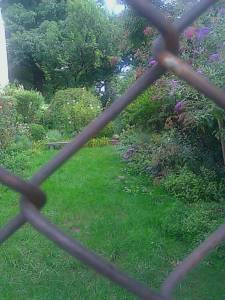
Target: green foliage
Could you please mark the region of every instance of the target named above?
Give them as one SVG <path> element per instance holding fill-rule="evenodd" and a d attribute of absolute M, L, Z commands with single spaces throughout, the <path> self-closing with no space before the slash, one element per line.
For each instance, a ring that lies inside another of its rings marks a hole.
<path fill-rule="evenodd" d="M 149 55 L 149 49 L 152 45 L 152 41 L 155 36 L 156 38 L 156 31 L 153 26 L 151 28 L 153 33 L 150 38 L 150 41 L 144 34 L 144 30 L 149 24 L 145 18 L 139 16 L 139 14 L 128 5 L 122 14 L 122 18 L 117 18 L 121 25 L 122 30 L 121 35 L 124 37 L 120 43 L 121 50 L 125 57 L 131 57 L 130 63 L 136 65 L 137 61 L 136 51 L 141 48 L 145 50 L 145 55 L 146 60 Z M 168 11 L 170 5 L 171 4 L 161 0 L 152 0 L 152 4 L 159 8 L 163 8 L 164 11 Z M 126 5 L 126 1 L 123 1 L 125 4 Z M 148 47 L 148 52 L 147 50 Z M 145 63 L 146 66 L 146 61 Z"/>
<path fill-rule="evenodd" d="M 76 88 L 72 89 L 61 90 L 56 93 L 52 101 L 46 114 L 46 121 L 51 129 L 56 129 L 65 134 L 69 134 L 70 135 L 78 132 L 84 127 L 100 113 L 101 109 L 101 104 L 98 98 L 96 97 L 90 92 L 83 88 Z"/>
<path fill-rule="evenodd" d="M 224 168 L 221 147 L 224 143 L 224 127 L 225 113 L 204 96 L 193 88 L 170 75 L 159 80 L 157 84 L 158 92 L 152 93 L 164 101 L 159 110 L 151 113 L 150 124 L 147 115 L 148 108 L 143 101 L 139 109 L 138 101 L 133 103 L 129 112 L 129 109 L 124 114 L 123 132 L 121 137 L 123 156 L 132 170 L 138 173 L 146 173 L 158 183 L 162 182 L 167 190 L 185 203 L 195 203 L 196 207 L 204 203 L 224 201 Z M 207 77 L 218 86 L 224 89 L 225 75 L 223 66 L 225 57 L 224 49 L 221 42 L 224 31 L 224 9 L 218 4 L 210 11 L 199 19 L 193 26 L 194 33 L 191 37 L 184 33 L 184 38 L 181 42 L 182 51 L 182 58 L 194 67 L 200 75 Z M 150 27 L 142 28 L 137 26 L 135 29 L 140 31 L 134 35 L 135 41 L 131 35 L 129 40 L 133 46 L 134 55 L 133 64 L 139 67 L 136 71 L 136 78 L 142 74 L 149 61 L 149 49 L 154 33 Z M 204 213 L 200 207 L 199 215 L 195 215 L 188 221 L 190 225 L 194 218 L 202 219 L 202 223 L 207 223 L 208 215 L 204 220 Z M 174 10 L 174 15 L 179 14 L 185 8 L 182 0 L 178 8 Z M 138 45 L 138 38 L 144 35 L 141 40 L 146 42 Z M 141 21 L 133 18 L 133 22 Z M 204 208 L 206 214 L 208 209 Z M 162 90 L 167 92 L 162 94 Z M 200 222 L 198 226 L 200 231 Z"/>
<path fill-rule="evenodd" d="M 34 27 L 35 25 L 35 19 L 36 15 L 34 11 L 28 10 L 27 11 L 21 3 L 17 3 L 19 4 L 14 4 L 7 10 L 8 28 L 11 32 L 21 31 L 25 29 L 30 29 Z"/>
<path fill-rule="evenodd" d="M 131 127 L 122 133 L 120 139 L 121 143 L 120 148 L 125 158 L 130 149 L 134 149 L 133 155 L 128 159 L 128 163 L 136 173 L 146 173 L 152 177 L 160 177 L 165 176 L 171 170 L 173 170 L 180 166 L 185 164 L 189 167 L 195 170 L 199 168 L 202 164 L 202 159 L 196 153 L 196 149 L 192 147 L 192 145 L 177 135 L 176 131 L 162 131 L 158 133 L 142 131 L 135 129 L 135 127 Z"/>
<path fill-rule="evenodd" d="M 51 142 L 60 141 L 64 138 L 63 137 L 61 133 L 57 130 L 49 130 L 48 132 L 47 130 L 46 137 L 47 141 Z"/>
<path fill-rule="evenodd" d="M 164 181 L 163 184 L 167 191 L 171 192 L 175 196 L 179 199 L 183 201 L 188 203 L 197 202 L 208 202 L 212 201 L 219 202 L 224 200 L 224 194 L 225 190 L 223 181 L 219 181 L 215 173 L 215 172 L 203 168 L 200 170 L 200 174 L 196 174 L 185 167 L 177 173 L 173 173 L 167 176 Z"/>
<path fill-rule="evenodd" d="M 109 139 L 106 137 L 98 137 L 100 138 L 95 138 L 90 140 L 87 144 L 87 147 L 102 147 L 106 146 L 110 144 Z"/>
<path fill-rule="evenodd" d="M 112 137 L 114 133 L 114 124 L 115 123 L 111 122 L 105 127 L 103 128 L 105 129 L 101 130 L 101 132 L 96 136 L 100 138 L 102 137 L 111 138 L 112 138 Z"/>
<path fill-rule="evenodd" d="M 16 133 L 14 138 L 11 142 L 11 143 L 6 146 L 8 147 L 2 150 L 4 151 L 0 151 L 1 159 L 1 164 L 6 168 L 19 175 L 24 176 L 24 171 L 27 170 L 30 160 L 30 154 L 34 145 L 30 139 L 29 130 L 28 128 L 23 128 L 23 126 L 19 125 L 18 125 L 16 129 Z"/>
<path fill-rule="evenodd" d="M 211 233 L 224 221 L 225 213 L 224 205 L 219 203 L 198 203 L 190 205 L 186 205 L 178 201 L 174 200 L 174 201 L 168 208 L 168 212 L 162 217 L 164 218 L 159 218 L 159 222 L 162 228 L 165 232 L 171 236 L 190 243 L 191 245 L 195 246 L 205 239 Z"/>
<path fill-rule="evenodd" d="M 149 175 L 153 179 L 155 183 L 161 182 L 168 191 L 177 198 L 187 203 L 198 202 L 198 203 L 205 202 L 215 201 L 219 202 L 224 200 L 224 195 L 225 191 L 223 187 L 224 183 L 224 174 L 217 164 L 209 150 L 203 146 L 197 147 L 187 140 L 185 135 L 183 136 L 176 131 L 171 131 L 156 133 L 150 132 L 148 133 L 139 131 L 133 127 L 123 132 L 120 138 L 121 143 L 120 150 L 124 159 L 129 167 L 130 172 L 137 174 L 141 173 Z"/>
<path fill-rule="evenodd" d="M 131 104 L 130 104 L 126 110 L 122 112 L 121 116 L 117 120 L 117 130 L 121 131 L 123 129 L 127 126 L 135 126 L 142 129 L 148 130 L 157 128 L 158 130 L 164 126 L 163 118 L 160 118 L 160 115 L 162 104 L 163 103 L 161 97 L 162 97 L 158 91 L 157 100 L 155 99 L 156 91 L 155 87 L 151 87 L 143 93 Z"/>
<path fill-rule="evenodd" d="M 29 155 L 27 149 L 25 150 L 22 144 L 20 145 L 18 145 L 18 147 L 10 149 L 7 150 L 7 152 L 1 153 L 1 165 L 18 175 L 24 176 L 24 171 L 28 169 L 27 168 L 29 163 Z"/>
<path fill-rule="evenodd" d="M 118 29 L 116 24 L 94 0 L 81 1 L 83 0 L 63 1 L 52 0 L 50 1 L 44 1 L 40 1 L 31 6 L 29 6 L 24 3 L 9 3 L 4 11 L 4 15 L 8 34 L 9 61 L 13 76 L 17 80 L 27 88 L 35 88 L 43 90 L 48 94 L 52 95 L 56 89 L 61 89 L 67 87 L 88 86 L 105 79 L 105 77 L 112 74 L 116 66 L 111 64 L 110 57 L 117 57 L 118 50 L 116 41 L 119 37 L 117 34 Z"/>
<path fill-rule="evenodd" d="M 13 97 L 8 97 L 0 95 L 0 150 L 5 150 L 14 140 L 16 135 L 17 119 L 16 109 L 15 100 Z"/>
<path fill-rule="evenodd" d="M 7 148 L 7 154 L 10 153 L 11 149 L 14 153 L 16 153 L 20 151 L 25 151 L 32 148 L 32 142 L 30 138 L 30 135 L 26 134 L 19 134 L 21 135 L 17 135 L 16 138 L 15 143 L 12 144 L 8 150 Z"/>
<path fill-rule="evenodd" d="M 38 121 L 38 114 L 41 108 L 41 107 L 44 103 L 44 99 L 42 95 L 38 92 L 31 90 L 26 90 L 22 88 L 13 89 L 11 90 L 6 90 L 6 93 L 11 93 L 16 100 L 16 109 L 18 114 L 22 117 L 22 121 L 25 123 L 32 123 L 36 121 Z"/>
<path fill-rule="evenodd" d="M 115 98 L 117 98 L 123 94 L 129 87 L 129 86 L 135 82 L 135 72 L 132 67 L 132 69 L 131 70 L 124 72 L 126 73 L 121 73 L 117 75 L 114 76 L 111 81 L 111 85 L 115 96 Z"/>
<path fill-rule="evenodd" d="M 46 135 L 46 133 L 45 129 L 42 125 L 38 124 L 31 124 L 30 127 L 30 133 L 32 140 L 36 141 L 40 141 L 44 139 Z"/>

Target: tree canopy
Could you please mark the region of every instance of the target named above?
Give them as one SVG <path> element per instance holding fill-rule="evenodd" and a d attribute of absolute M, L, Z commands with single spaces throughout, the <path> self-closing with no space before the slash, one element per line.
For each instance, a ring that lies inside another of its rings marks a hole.
<path fill-rule="evenodd" d="M 10 73 L 11 80 L 16 80 L 21 83 L 26 87 L 34 87 L 49 93 L 56 89 L 79 86 L 89 86 L 104 79 L 107 75 L 113 72 L 115 65 L 113 58 L 118 55 L 117 44 L 116 40 L 118 37 L 116 24 L 112 18 L 106 14 L 103 8 L 93 0 L 81 1 L 83 0 L 73 0 L 69 1 L 59 0 L 25 1 L 27 0 L 15 1 L 11 0 L 4 5 L 4 16 L 6 24 L 9 57 Z"/>

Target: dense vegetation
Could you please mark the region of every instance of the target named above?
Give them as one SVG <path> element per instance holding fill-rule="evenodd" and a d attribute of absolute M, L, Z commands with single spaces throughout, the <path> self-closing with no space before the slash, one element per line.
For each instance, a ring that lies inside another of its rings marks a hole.
<path fill-rule="evenodd" d="M 158 32 L 126 5 L 121 15 L 110 15 L 104 7 L 103 1 L 62 0 L 16 1 L 11 0 L 3 3 L 7 34 L 10 69 L 11 85 L 5 88 L 0 95 L 0 153 L 3 164 L 14 171 L 23 173 L 30 156 L 41 148 L 46 142 L 71 139 L 127 89 L 144 71 L 157 63 L 150 50 Z M 154 185 L 174 197 L 164 208 L 167 213 L 158 214 L 154 220 L 167 237 L 194 246 L 198 244 L 225 219 L 225 117 L 224 110 L 220 109 L 204 96 L 171 74 L 167 74 L 150 87 L 131 104 L 114 122 L 109 124 L 89 145 L 93 147 L 107 145 L 113 135 L 119 136 L 120 143 L 117 148 L 123 161 L 128 176 L 142 176 L 147 179 L 147 193 L 151 194 Z M 180 56 L 187 62 L 201 75 L 207 77 L 220 88 L 224 89 L 225 83 L 225 29 L 224 25 L 225 15 L 224 2 L 220 1 L 192 25 L 185 30 L 180 43 Z M 172 21 L 196 2 L 179 0 L 171 2 L 155 0 L 153 4 L 163 9 Z M 224 248 L 222 247 L 216 252 L 220 257 L 224 257 Z M 130 186 L 126 188 L 131 194 L 135 193 L 135 187 Z"/>
<path fill-rule="evenodd" d="M 68 87 L 89 86 L 98 82 L 104 81 L 106 77 L 110 75 L 115 67 L 114 61 L 118 52 L 117 45 L 117 28 L 111 18 L 105 14 L 102 8 L 96 5 L 95 1 L 91 0 L 84 1 L 78 0 L 69 1 L 59 0 L 61 1 L 52 0 L 50 1 L 10 1 L 5 4 L 4 13 L 8 37 L 10 70 L 11 80 L 16 79 L 26 87 L 32 88 L 33 87 L 40 89 L 48 94 L 52 94 L 57 89 Z"/>

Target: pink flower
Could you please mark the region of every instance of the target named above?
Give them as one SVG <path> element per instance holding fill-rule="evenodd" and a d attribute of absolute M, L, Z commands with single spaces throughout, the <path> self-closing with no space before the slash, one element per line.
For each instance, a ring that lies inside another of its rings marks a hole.
<path fill-rule="evenodd" d="M 158 62 L 156 60 L 151 58 L 151 60 L 150 58 L 148 62 L 149 66 L 152 66 L 156 64 Z"/>
<path fill-rule="evenodd" d="M 196 33 L 196 27 L 192 26 L 191 26 L 187 28 L 184 33 L 184 36 L 189 40 L 195 37 Z"/>
<path fill-rule="evenodd" d="M 149 26 L 147 26 L 144 30 L 143 32 L 145 36 L 149 36 L 152 35 L 153 31 L 151 27 Z"/>

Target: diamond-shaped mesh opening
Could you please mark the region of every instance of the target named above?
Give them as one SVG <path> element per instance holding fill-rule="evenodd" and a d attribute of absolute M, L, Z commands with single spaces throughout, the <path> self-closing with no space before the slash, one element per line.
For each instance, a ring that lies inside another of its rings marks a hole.
<path fill-rule="evenodd" d="M 115 283 L 142 299 L 151 299 L 155 300 L 172 299 L 171 295 L 174 289 L 181 280 L 212 250 L 216 248 L 219 243 L 225 239 L 225 224 L 218 229 L 204 242 L 197 248 L 172 271 L 162 285 L 161 292 L 157 293 L 141 283 L 122 272 L 99 256 L 85 248 L 81 244 L 64 233 L 40 213 L 40 209 L 45 205 L 46 197 L 39 187 L 41 183 L 50 177 L 63 163 L 67 161 L 94 136 L 110 122 L 116 117 L 142 92 L 168 71 L 172 71 L 179 77 L 184 80 L 220 106 L 225 108 L 225 93 L 212 84 L 199 74 L 193 71 L 189 65 L 179 59 L 177 55 L 178 51 L 179 39 L 180 34 L 189 26 L 212 5 L 217 1 L 203 0 L 198 2 L 178 20 L 173 24 L 147 0 L 127 0 L 127 2 L 143 16 L 147 18 L 158 30 L 162 35 L 155 43 L 154 53 L 158 63 L 148 70 L 129 88 L 127 92 L 116 101 L 96 119 L 90 124 L 52 159 L 37 172 L 33 176 L 30 181 L 25 181 L 20 178 L 15 176 L 3 168 L 0 168 L 0 181 L 15 191 L 21 193 L 21 204 L 19 214 L 0 230 L 0 241 L 3 242 L 26 223 L 30 224 L 38 231 L 54 242 L 58 246 L 63 249 L 76 258 Z"/>

